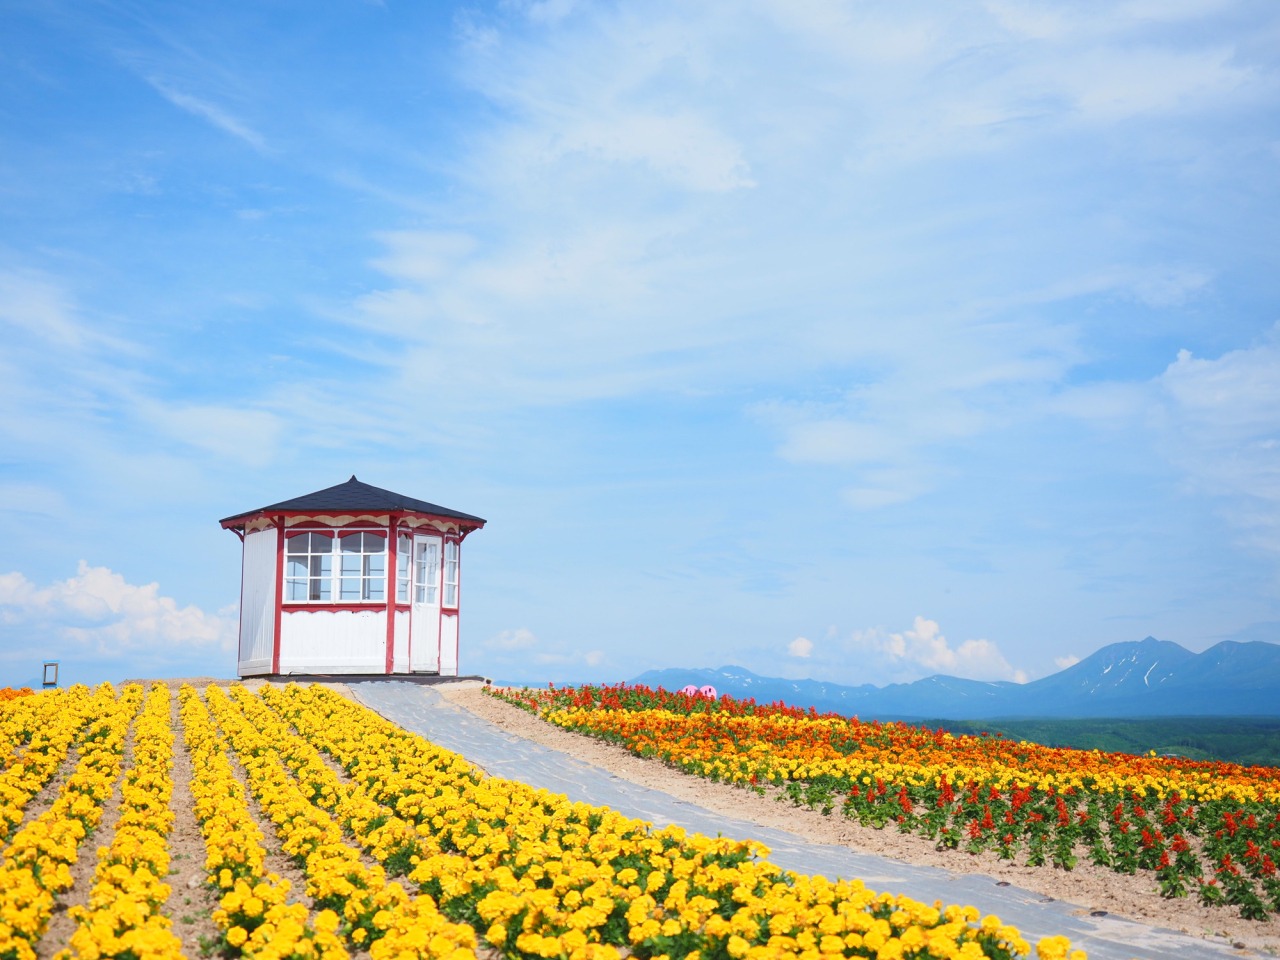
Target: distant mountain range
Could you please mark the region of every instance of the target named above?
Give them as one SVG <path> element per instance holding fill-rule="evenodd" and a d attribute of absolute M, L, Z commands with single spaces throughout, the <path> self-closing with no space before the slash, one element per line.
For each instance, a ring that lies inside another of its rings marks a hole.
<path fill-rule="evenodd" d="M 713 685 L 719 692 L 764 703 L 776 701 L 864 718 L 937 719 L 961 720 L 1024 717 L 1118 718 L 1168 716 L 1280 716 L 1280 644 L 1224 641 L 1197 655 L 1176 643 L 1151 638 L 1109 645 L 1062 671 L 1029 683 L 987 682 L 937 675 L 910 683 L 850 686 L 818 681 L 762 677 L 740 667 L 728 666 L 717 669 L 671 669 L 648 671 L 631 681 L 676 691 L 688 684 Z"/>

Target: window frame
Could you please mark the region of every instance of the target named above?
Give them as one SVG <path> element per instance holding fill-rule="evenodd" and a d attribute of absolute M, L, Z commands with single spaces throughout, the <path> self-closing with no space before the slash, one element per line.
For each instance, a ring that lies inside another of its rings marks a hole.
<path fill-rule="evenodd" d="M 413 568 L 413 603 L 436 607 L 440 606 L 441 586 L 441 538 L 428 536 L 414 541 Z"/>
<path fill-rule="evenodd" d="M 412 533 L 401 529 L 397 532 L 396 573 L 396 604 L 401 606 L 411 604 L 414 594 L 414 538 Z"/>
<path fill-rule="evenodd" d="M 389 531 L 385 528 L 361 526 L 353 528 L 327 528 L 299 527 L 286 529 L 283 558 L 284 568 L 281 583 L 281 605 L 293 607 L 386 608 L 388 591 L 394 588 L 389 561 Z M 304 535 L 308 538 L 305 552 L 291 549 L 291 542 Z M 291 564 L 306 557 L 305 576 L 291 570 Z M 318 536 L 329 546 L 328 551 L 316 550 Z M 351 537 L 359 536 L 359 550 L 350 550 Z M 305 584 L 305 598 L 296 597 L 297 586 Z M 373 544 L 380 544 L 381 550 L 368 549 Z"/>
<path fill-rule="evenodd" d="M 460 541 L 455 538 L 445 538 L 441 558 L 441 609 L 457 610 L 459 606 L 460 592 Z"/>

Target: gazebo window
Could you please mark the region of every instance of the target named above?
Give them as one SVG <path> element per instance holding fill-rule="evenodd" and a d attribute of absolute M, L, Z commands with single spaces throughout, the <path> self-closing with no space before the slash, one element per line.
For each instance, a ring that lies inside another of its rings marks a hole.
<path fill-rule="evenodd" d="M 444 588 L 443 605 L 448 608 L 456 607 L 458 603 L 458 542 L 449 540 L 445 545 L 444 554 Z"/>
<path fill-rule="evenodd" d="M 374 532 L 355 532 L 337 536 L 326 532 L 304 532 L 288 535 L 286 542 L 285 602 L 339 602 L 345 603 L 380 602 L 385 599 L 387 570 L 386 563 L 386 534 Z"/>
<path fill-rule="evenodd" d="M 436 604 L 439 576 L 439 543 L 434 541 L 418 542 L 415 563 L 415 603 Z"/>
<path fill-rule="evenodd" d="M 380 533 L 366 532 L 343 534 L 338 541 L 340 556 L 339 600 L 343 602 L 375 602 L 385 600 L 386 568 L 386 536 Z"/>
<path fill-rule="evenodd" d="M 325 533 L 299 533 L 287 536 L 285 599 L 289 602 L 322 602 L 331 600 L 333 535 Z"/>
<path fill-rule="evenodd" d="M 397 589 L 396 602 L 401 603 L 409 603 L 412 569 L 412 536 L 401 534 L 397 540 Z"/>

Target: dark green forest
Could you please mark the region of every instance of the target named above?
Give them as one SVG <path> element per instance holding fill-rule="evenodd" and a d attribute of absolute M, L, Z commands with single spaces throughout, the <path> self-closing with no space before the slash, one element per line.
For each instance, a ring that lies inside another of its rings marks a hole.
<path fill-rule="evenodd" d="M 1045 719 L 974 721 L 929 721 L 924 725 L 943 728 L 957 734 L 999 733 L 1008 738 L 1028 741 L 1044 745 L 1140 754 L 1153 750 L 1158 754 L 1170 754 L 1197 760 L 1215 760 L 1251 765 L 1280 766 L 1280 717 L 1162 717 L 1145 719 Z"/>

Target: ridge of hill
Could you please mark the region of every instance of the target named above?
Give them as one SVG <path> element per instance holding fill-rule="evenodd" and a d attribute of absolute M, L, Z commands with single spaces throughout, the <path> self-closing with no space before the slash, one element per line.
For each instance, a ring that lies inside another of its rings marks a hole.
<path fill-rule="evenodd" d="M 1006 681 L 979 681 L 942 675 L 879 687 L 869 684 L 853 686 L 808 679 L 795 680 L 761 676 L 737 665 L 713 669 L 670 669 L 646 671 L 630 681 L 677 690 L 689 684 L 714 686 L 718 691 L 764 703 L 776 701 L 863 717 L 898 718 L 983 719 L 1006 717 L 1111 718 L 1173 716 L 1280 716 L 1280 643 L 1223 641 L 1198 654 L 1172 642 L 1148 638 L 1108 645 L 1077 663 L 1051 675 L 1023 684 Z"/>

